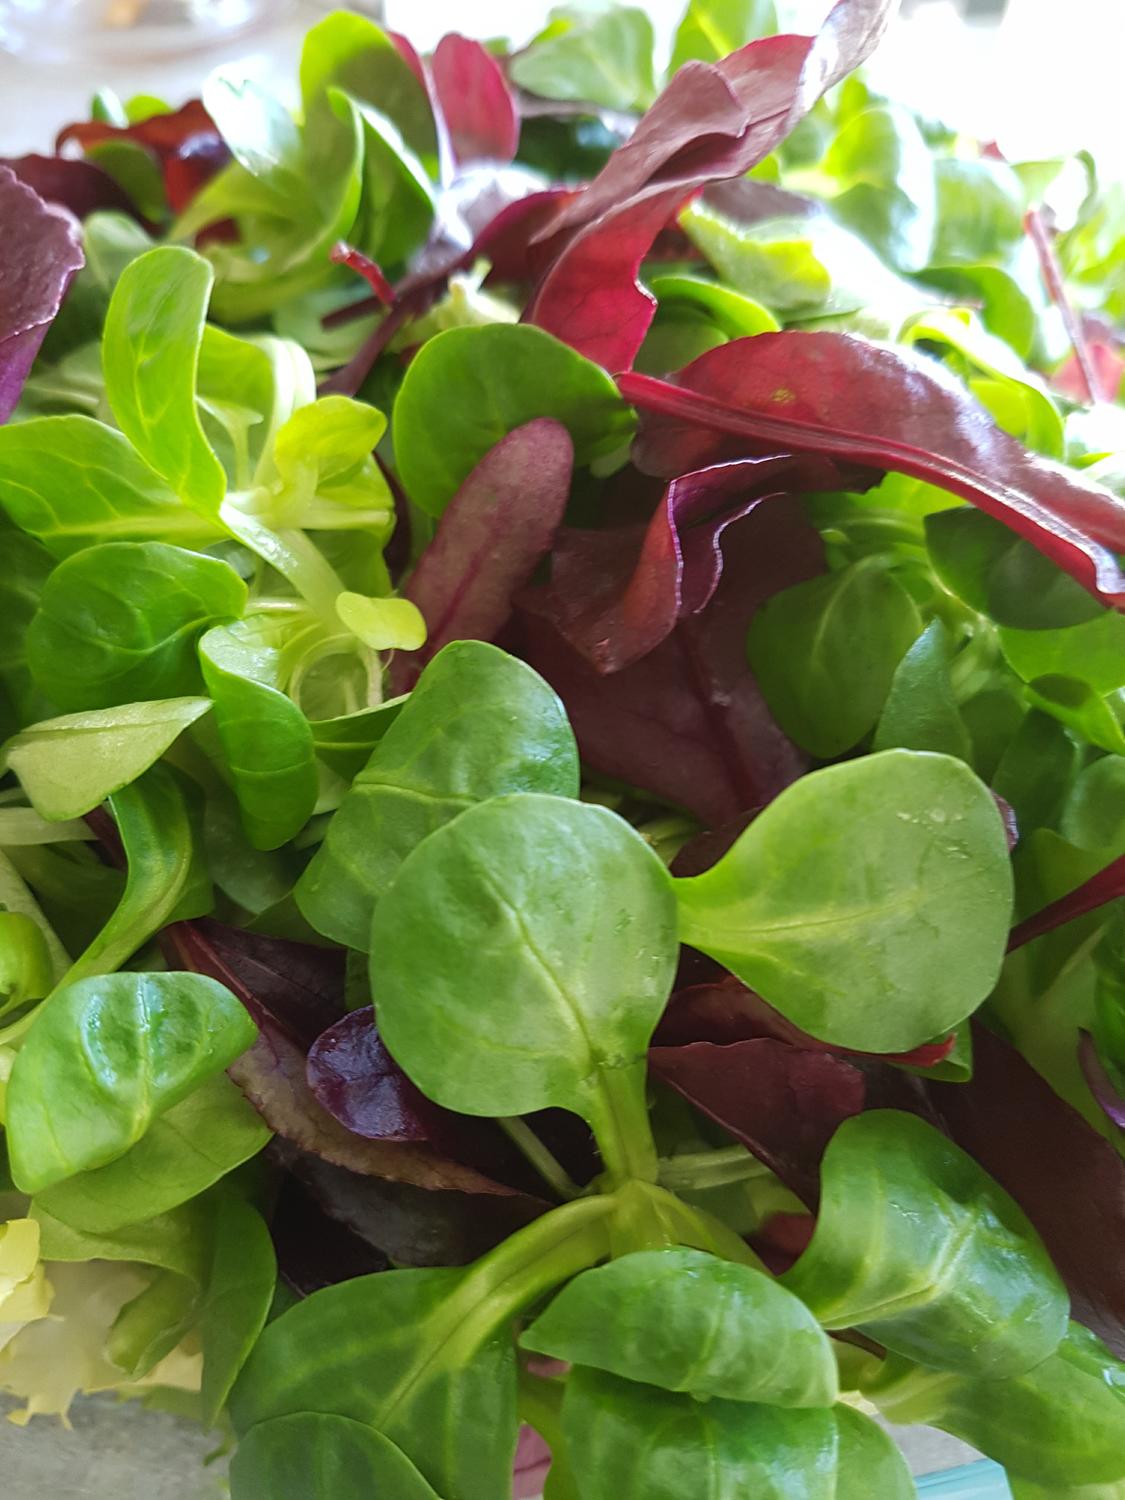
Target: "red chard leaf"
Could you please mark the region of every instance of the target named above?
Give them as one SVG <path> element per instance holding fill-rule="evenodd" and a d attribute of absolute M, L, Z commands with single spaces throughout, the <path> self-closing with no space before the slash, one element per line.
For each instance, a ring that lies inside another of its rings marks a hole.
<path fill-rule="evenodd" d="M 819 1192 L 819 1166 L 828 1142 L 841 1122 L 865 1108 L 866 1088 L 863 1073 L 849 1061 L 827 1053 L 802 1049 L 772 1038 L 758 1038 L 723 1046 L 701 1041 L 685 1046 L 656 1046 L 649 1052 L 650 1071 L 762 1160 L 810 1207 L 815 1206 Z"/>
<path fill-rule="evenodd" d="M 926 1083 L 926 1091 L 952 1139 L 970 1153 L 1017 1201 L 1036 1228 L 1071 1293 L 1074 1315 L 1102 1338 L 1120 1358 L 1125 1353 L 1125 1159 L 1067 1103 L 1061 1099 L 1016 1050 L 984 1027 L 974 1026 L 974 1076 L 967 1084 Z"/>
<path fill-rule="evenodd" d="M 877 44 L 894 9 L 894 0 L 838 0 L 817 37 L 784 35 L 757 39 L 715 64 L 690 61 L 681 68 L 638 125 L 630 140 L 616 150 L 597 177 L 560 213 L 542 236 L 551 239 L 555 257 L 524 316 L 612 370 L 630 369 L 651 322 L 656 302 L 638 283 L 640 267 L 660 232 L 690 199 L 712 182 L 741 177 L 773 150 L 829 87 L 861 63 Z"/>
<path fill-rule="evenodd" d="M 113 211 L 139 217 L 136 207 L 115 180 L 96 164 L 82 159 L 32 154 L 17 158 L 0 158 L 0 166 L 9 168 L 19 180 L 39 195 L 45 202 L 60 205 L 82 220 L 95 211 Z"/>
<path fill-rule="evenodd" d="M 9 168 L 0 166 L 0 220 L 4 230 L 0 250 L 0 422 L 5 422 L 14 409 L 44 337 L 59 308 L 74 273 L 85 263 L 76 221 L 63 210 L 48 205 Z"/>
<path fill-rule="evenodd" d="M 427 641 L 418 651 L 397 653 L 391 664 L 391 683 L 396 694 L 411 689 L 427 662 L 445 645 L 454 639 L 494 640 L 510 619 L 513 596 L 526 582 L 551 545 L 568 501 L 573 463 L 573 445 L 566 428 L 552 419 L 540 417 L 514 430 L 496 444 L 467 477 L 443 514 L 435 536 L 422 555 L 404 591 L 422 613 L 427 625 Z"/>
<path fill-rule="evenodd" d="M 217 128 L 200 100 L 192 99 L 175 112 L 153 115 L 135 124 L 122 127 L 96 121 L 71 124 L 61 131 L 56 142 L 56 151 L 61 152 L 66 144 L 74 142 L 85 148 L 116 139 L 128 140 L 147 149 L 156 159 L 162 170 L 169 206 L 174 214 L 182 213 L 204 184 L 229 162 L 230 154 Z"/>
<path fill-rule="evenodd" d="M 351 1131 L 368 1139 L 399 1141 L 426 1141 L 433 1138 L 433 1127 L 428 1118 L 438 1109 L 418 1091 L 387 1051 L 375 1026 L 372 1007 L 351 1012 L 320 1036 L 309 1051 L 306 1074 L 310 1088 L 323 1107 Z"/>
<path fill-rule="evenodd" d="M 1113 553 L 1125 550 L 1125 504 L 1107 490 L 1028 452 L 1018 441 L 1002 431 L 963 386 L 936 362 L 845 334 L 790 331 L 735 340 L 705 354 L 666 381 L 632 373 L 620 376 L 621 392 L 643 412 L 634 450 L 635 461 L 647 472 L 669 477 L 700 466 L 750 453 L 784 451 L 814 453 L 874 469 L 899 471 L 956 493 L 1008 525 L 1105 602 L 1125 608 L 1125 574 Z"/>
<path fill-rule="evenodd" d="M 454 158 L 461 165 L 480 160 L 508 162 L 515 156 L 519 139 L 519 118 L 511 91 L 498 62 L 480 43 L 457 34 L 447 34 L 438 44 L 430 64 L 435 92 L 448 129 Z"/>
<path fill-rule="evenodd" d="M 700 614 L 683 619 L 655 650 L 606 680 L 546 621 L 521 610 L 519 650 L 563 698 L 584 761 L 593 769 L 692 811 L 708 828 L 722 826 L 772 798 L 807 769 L 807 760 L 777 727 L 747 666 L 744 641 L 751 616 L 771 594 L 818 574 L 823 568 L 823 545 L 793 499 L 785 496 L 754 510 L 723 534 L 723 574 L 710 602 Z"/>
<path fill-rule="evenodd" d="M 797 490 L 841 488 L 840 472 L 831 463 L 780 455 L 718 465 L 673 479 L 648 525 L 563 531 L 553 553 L 551 584 L 523 595 L 522 606 L 546 618 L 600 673 L 618 672 L 649 653 L 671 634 L 679 621 L 702 612 L 714 595 L 723 573 L 722 537 L 727 527 L 773 496 Z"/>

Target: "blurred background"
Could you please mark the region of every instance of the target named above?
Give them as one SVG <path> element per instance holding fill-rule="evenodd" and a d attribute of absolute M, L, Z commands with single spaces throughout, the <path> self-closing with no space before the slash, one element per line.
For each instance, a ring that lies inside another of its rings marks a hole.
<path fill-rule="evenodd" d="M 1014 160 L 1088 149 L 1098 157 L 1104 175 L 1125 178 L 1125 130 L 1122 125 L 1120 61 L 1125 43 L 1124 0 L 962 0 L 903 0 L 901 15 L 869 67 L 878 88 L 999 146 Z M 193 92 L 216 61 L 245 60 L 248 72 L 291 88 L 300 34 L 327 6 L 312 0 L 0 0 L 0 110 L 0 156 L 47 148 L 58 126 L 82 115 L 95 86 L 107 84 L 126 94 L 143 88 L 177 101 Z M 445 31 L 466 28 L 475 36 L 506 36 L 521 44 L 537 31 L 551 6 L 547 0 L 443 0 L 373 0 L 352 7 L 385 16 L 389 24 L 408 33 L 420 48 L 430 47 Z M 794 30 L 814 30 L 828 9 L 828 0 L 781 0 Z M 684 0 L 648 0 L 647 8 L 662 34 L 670 36 Z"/>

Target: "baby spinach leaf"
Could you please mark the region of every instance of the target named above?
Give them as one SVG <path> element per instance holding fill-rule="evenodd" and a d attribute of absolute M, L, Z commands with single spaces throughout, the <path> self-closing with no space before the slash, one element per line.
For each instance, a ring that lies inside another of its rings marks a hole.
<path fill-rule="evenodd" d="M 839 1441 L 835 1500 L 867 1500 L 876 1495 L 882 1500 L 916 1500 L 916 1490 L 910 1468 L 904 1455 L 884 1428 L 845 1402 L 839 1402 L 834 1409 Z"/>
<path fill-rule="evenodd" d="M 538 675 L 521 662 L 486 643 L 462 641 L 447 645 L 430 663 L 333 817 L 323 844 L 299 882 L 295 894 L 303 915 L 319 932 L 356 950 L 369 947 L 372 914 L 403 860 L 421 840 L 474 803 L 505 792 L 538 791 L 573 797 L 578 791 L 578 753 L 560 701 Z"/>
<path fill-rule="evenodd" d="M 133 703 L 63 716 L 40 722 L 14 736 L 0 752 L 2 763 L 17 776 L 37 812 L 53 822 L 83 816 L 115 792 L 129 785 L 158 760 L 185 729 L 211 708 L 208 698 L 183 697 L 154 702 Z"/>
<path fill-rule="evenodd" d="M 592 11 L 573 7 L 554 11 L 547 30 L 511 61 L 511 77 L 523 88 L 542 97 L 588 103 L 620 111 L 648 108 L 656 93 L 653 65 L 655 34 L 649 15 L 640 8 L 615 5 Z"/>
<path fill-rule="evenodd" d="M 896 669 L 921 629 L 921 616 L 907 591 L 875 558 L 786 589 L 769 600 L 752 620 L 747 645 L 751 668 L 779 725 L 800 745 L 821 758 L 831 758 L 853 747 L 874 725 L 886 701 Z"/>
<path fill-rule="evenodd" d="M 372 973 L 381 1030 L 390 1052 L 424 1093 L 445 1107 L 470 1114 L 511 1116 L 557 1105 L 583 1115 L 593 1127 L 610 1172 L 644 1176 L 651 1147 L 643 1094 L 644 1053 L 668 996 L 676 963 L 675 900 L 670 879 L 658 856 L 628 824 L 603 808 L 540 795 L 516 794 L 480 803 L 429 836 L 406 859 L 376 908 L 372 933 Z"/>
<path fill-rule="evenodd" d="M 199 634 L 222 621 L 240 616 L 247 600 L 246 585 L 224 561 L 163 544 L 123 542 L 94 546 L 62 562 L 47 582 L 27 637 L 28 662 L 39 685 L 58 707 L 68 710 L 99 708 L 196 693 L 202 685 L 195 647 Z"/>
<path fill-rule="evenodd" d="M 105 1356 L 130 1381 L 140 1381 L 179 1344 L 192 1327 L 198 1300 L 198 1288 L 187 1278 L 175 1272 L 161 1270 L 140 1294 L 122 1307 L 106 1339 Z"/>
<path fill-rule="evenodd" d="M 949 633 L 939 619 L 935 619 L 908 650 L 896 669 L 873 739 L 873 748 L 878 751 L 896 747 L 941 753 L 973 763 L 972 743 L 954 695 L 950 672 L 951 644 Z"/>
<path fill-rule="evenodd" d="M 774 33 L 777 29 L 777 18 L 774 0 L 690 0 L 676 33 L 669 72 L 673 73 L 685 62 L 695 59 L 707 62 L 717 61 L 753 40 Z"/>
<path fill-rule="evenodd" d="M 186 505 L 208 516 L 215 515 L 226 491 L 226 477 L 203 432 L 196 404 L 197 368 L 214 272 L 206 260 L 187 248 L 160 245 L 131 262 L 121 274 L 107 310 L 102 349 L 107 396 L 119 426 L 143 458 L 165 478 Z"/>
<path fill-rule="evenodd" d="M 494 324 L 450 329 L 428 341 L 409 366 L 393 410 L 394 446 L 399 475 L 412 500 L 427 512 L 438 516 L 477 463 L 509 432 L 538 417 L 553 417 L 567 427 L 575 446 L 575 462 L 581 466 L 622 448 L 631 437 L 634 419 L 607 373 L 549 334 L 528 325 Z"/>
<path fill-rule="evenodd" d="M 44 416 L 0 428 L 0 501 L 15 524 L 41 541 L 58 558 L 100 541 L 159 539 L 188 545 L 205 545 L 224 536 L 223 527 L 182 505 L 164 479 L 141 458 L 124 434 L 83 415 Z"/>
<path fill-rule="evenodd" d="M 268 1226 L 255 1208 L 233 1194 L 220 1199 L 214 1221 L 214 1242 L 207 1286 L 200 1312 L 200 1336 L 204 1357 L 201 1394 L 204 1424 L 215 1425 L 229 1395 L 231 1388 L 266 1323 L 277 1283 L 277 1262 Z M 269 1486 L 263 1493 L 274 1494 Z"/>
<path fill-rule="evenodd" d="M 600 1371 L 578 1368 L 567 1379 L 562 1418 L 568 1459 L 582 1496 L 614 1496 L 624 1500 L 725 1500 L 752 1495 L 757 1500 L 835 1500 L 838 1441 L 835 1419 L 831 1410 L 797 1410 L 714 1399 L 703 1402 L 622 1379 Z"/>
<path fill-rule="evenodd" d="M 36 1206 L 70 1227 L 95 1235 L 109 1235 L 137 1221 L 164 1214 L 206 1191 L 216 1182 L 262 1150 L 272 1136 L 268 1128 L 223 1072 L 209 1077 L 180 1102 L 152 1121 L 142 1137 L 122 1155 L 95 1170 L 84 1172 L 36 1195 Z"/>
<path fill-rule="evenodd" d="M 253 1042 L 257 1029 L 235 997 L 219 983 L 196 974 L 125 972 L 76 981 L 58 990 L 35 1016 L 14 1062 L 7 1097 L 8 1144 L 13 1178 L 22 1191 L 35 1194 L 83 1171 L 106 1165 L 139 1141 L 153 1120 L 184 1098 L 203 1080 L 224 1068 Z"/>
<path fill-rule="evenodd" d="M 1125 1480 L 1125 1364 L 1114 1358 L 1095 1335 L 1073 1322 L 1055 1353 L 1015 1379 L 972 1378 L 932 1372 L 891 1357 L 873 1380 L 864 1383 L 864 1392 L 891 1422 L 924 1423 L 938 1427 L 970 1443 L 1011 1470 L 1053 1487 L 1102 1484 Z"/>
<path fill-rule="evenodd" d="M 214 704 L 216 729 L 233 781 L 247 837 L 256 849 L 269 850 L 282 846 L 302 828 L 312 814 L 318 794 L 312 730 L 300 708 L 282 691 L 285 627 L 266 617 L 251 617 L 232 626 L 211 628 L 199 641 L 199 656 L 204 678 Z"/>
<path fill-rule="evenodd" d="M 943 756 L 894 749 L 814 772 L 789 787 L 763 811 L 711 871 L 676 881 L 681 939 L 722 962 L 786 1016 L 816 1038 L 859 1050 L 900 1053 L 945 1034 L 986 998 L 999 972 L 1011 915 L 1012 884 L 1005 829 L 989 792 L 964 764 Z"/>
<path fill-rule="evenodd" d="M 267 1495 L 273 1500 L 341 1500 L 345 1497 L 384 1495 L 399 1500 L 440 1500 L 435 1492 L 399 1447 L 369 1426 L 348 1418 L 321 1412 L 305 1412 L 274 1419 L 252 1428 L 237 1448 L 231 1464 L 231 1493 L 234 1500 L 258 1500 Z"/>
<path fill-rule="evenodd" d="M 930 1367 L 995 1378 L 1027 1371 L 1053 1353 L 1066 1332 L 1069 1303 L 1063 1284 L 1022 1209 L 967 1154 L 918 1117 L 892 1110 L 876 1110 L 845 1120 L 830 1143 L 823 1162 L 820 1212 L 809 1247 L 782 1280 L 829 1329 L 858 1325 L 877 1341 Z"/>
<path fill-rule="evenodd" d="M 576 1278 L 560 1292 L 520 1339 L 523 1348 L 577 1365 L 589 1366 L 632 1380 L 705 1399 L 712 1397 L 790 1407 L 831 1406 L 837 1397 L 836 1365 L 829 1341 L 807 1308 L 761 1271 L 694 1250 L 670 1249 L 626 1255 Z"/>

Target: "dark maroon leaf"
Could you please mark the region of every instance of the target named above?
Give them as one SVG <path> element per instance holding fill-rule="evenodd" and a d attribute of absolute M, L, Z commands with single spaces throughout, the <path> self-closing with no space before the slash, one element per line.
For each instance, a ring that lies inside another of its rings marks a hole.
<path fill-rule="evenodd" d="M 773 1275 L 781 1275 L 790 1269 L 807 1247 L 812 1237 L 816 1221 L 812 1215 L 786 1212 L 772 1214 L 750 1238 L 751 1245 Z"/>
<path fill-rule="evenodd" d="M 819 1194 L 819 1164 L 831 1136 L 843 1120 L 863 1110 L 867 1091 L 863 1074 L 854 1064 L 828 1053 L 801 1049 L 771 1038 L 758 1038 L 722 1046 L 707 1042 L 649 1049 L 650 1071 L 734 1137 L 779 1176 L 804 1202 L 814 1207 Z"/>
<path fill-rule="evenodd" d="M 818 201 L 784 189 L 776 184 L 745 177 L 717 183 L 705 189 L 701 196 L 704 202 L 728 219 L 747 227 L 776 217 L 799 218 L 821 216 L 825 214 L 824 206 Z"/>
<path fill-rule="evenodd" d="M 1020 1204 L 1038 1231 L 1070 1291 L 1075 1316 L 1092 1329 L 1120 1356 L 1125 1356 L 1125 1162 L 1111 1144 L 1096 1132 L 1013 1048 L 983 1026 L 974 1027 L 974 1077 L 965 1084 L 927 1083 L 926 1090 L 952 1138 L 973 1156 Z"/>
<path fill-rule="evenodd" d="M 678 878 L 687 878 L 701 874 L 710 869 L 727 853 L 741 834 L 761 809 L 753 808 L 714 829 L 706 829 L 690 838 L 677 852 L 669 867 L 672 874 Z"/>
<path fill-rule="evenodd" d="M 553 540 L 568 501 L 573 464 L 573 445 L 565 427 L 550 418 L 538 418 L 514 430 L 497 443 L 469 474 L 443 514 L 435 536 L 422 555 L 405 591 L 427 621 L 427 640 L 419 651 L 397 653 L 390 668 L 395 693 L 411 689 L 427 662 L 445 645 L 454 639 L 494 640 L 511 616 L 513 595 L 525 584 Z"/>
<path fill-rule="evenodd" d="M 230 154 L 217 128 L 200 100 L 194 98 L 174 112 L 153 115 L 137 123 L 120 127 L 97 121 L 77 123 L 65 127 L 57 137 L 56 150 L 61 152 L 64 146 L 74 141 L 84 149 L 112 140 L 123 139 L 144 147 L 153 155 L 162 169 L 168 202 L 173 213 L 182 213 L 202 186 L 228 162 Z"/>
<path fill-rule="evenodd" d="M 350 1013 L 320 1036 L 309 1051 L 305 1076 L 319 1103 L 351 1132 L 369 1139 L 396 1141 L 430 1141 L 434 1133 L 430 1118 L 438 1108 L 415 1087 L 387 1051 L 376 1029 L 373 1009 L 368 1007 Z"/>
<path fill-rule="evenodd" d="M 754 611 L 773 593 L 816 575 L 823 568 L 823 544 L 792 498 L 780 498 L 753 511 L 723 534 L 723 576 L 708 606 L 698 615 L 683 620 L 653 652 L 608 679 L 598 673 L 546 622 L 521 611 L 521 651 L 562 696 L 585 762 L 596 770 L 692 811 L 707 827 L 717 827 L 772 799 L 807 768 L 807 761 L 776 726 L 746 663 L 745 634 Z"/>
<path fill-rule="evenodd" d="M 0 166 L 0 306 L 0 423 L 6 421 L 15 406 L 49 326 L 57 313 L 72 277 L 84 262 L 76 221 L 63 210 L 48 205 L 9 168 Z"/>
<path fill-rule="evenodd" d="M 1125 895 L 1125 855 L 1122 855 L 1078 887 L 1027 918 L 1012 930 L 1007 951 L 1012 951 Z"/>
<path fill-rule="evenodd" d="M 843 487 L 839 471 L 830 463 L 782 455 L 717 465 L 673 479 L 647 526 L 612 527 L 600 530 L 564 530 L 553 552 L 550 584 L 524 595 L 521 605 L 546 619 L 601 673 L 615 673 L 646 655 L 668 637 L 680 620 L 700 613 L 713 598 L 723 572 L 722 538 L 726 528 L 762 503 L 782 493 Z"/>
<path fill-rule="evenodd" d="M 269 1224 L 281 1277 L 292 1290 L 303 1296 L 348 1279 L 391 1269 L 392 1263 L 387 1255 L 326 1213 L 306 1187 L 293 1176 L 285 1174 Z"/>
<path fill-rule="evenodd" d="M 712 182 L 742 176 L 776 147 L 827 88 L 863 61 L 879 40 L 894 9 L 894 0 L 839 0 L 817 37 L 775 36 L 753 42 L 715 64 L 689 62 L 680 69 L 632 135 L 585 190 L 561 210 L 543 237 L 551 236 L 556 255 L 525 316 L 612 370 L 630 369 L 652 319 L 656 301 L 638 283 L 639 268 L 657 236 L 689 199 Z"/>
<path fill-rule="evenodd" d="M 740 339 L 709 352 L 666 380 L 628 373 L 619 379 L 623 395 L 642 410 L 642 424 L 634 449 L 635 461 L 647 472 L 668 477 L 721 460 L 758 452 L 807 452 L 910 475 L 956 493 L 1008 525 L 1107 603 L 1125 607 L 1125 574 L 1113 553 L 1125 550 L 1125 507 L 1115 495 L 1073 472 L 1035 456 L 998 427 L 970 393 L 936 361 L 844 334 L 789 331 Z"/>
<path fill-rule="evenodd" d="M 513 96 L 498 62 L 480 43 L 457 34 L 447 34 L 438 44 L 430 64 L 435 92 L 448 129 L 454 158 L 460 164 L 481 160 L 508 162 L 515 156 L 519 139 L 519 121 Z"/>
<path fill-rule="evenodd" d="M 48 203 L 60 204 L 81 220 L 96 211 L 109 210 L 137 216 L 136 207 L 115 180 L 94 163 L 80 159 L 31 154 L 18 158 L 0 158 L 0 166 L 7 167 L 27 186 Z"/>
<path fill-rule="evenodd" d="M 1119 1129 L 1125 1130 L 1125 1098 L 1114 1084 L 1098 1052 L 1093 1036 L 1086 1030 L 1080 1028 L 1079 1035 L 1078 1055 L 1081 1068 L 1095 1100 L 1111 1122 Z"/>
<path fill-rule="evenodd" d="M 935 1066 L 949 1055 L 957 1041 L 955 1033 L 942 1041 L 925 1044 L 906 1053 L 878 1054 L 832 1046 L 809 1036 L 732 975 L 716 981 L 674 991 L 656 1032 L 655 1043 L 661 1046 L 677 1046 L 701 1041 L 728 1044 L 764 1037 L 783 1041 L 802 1049 L 923 1068 Z"/>

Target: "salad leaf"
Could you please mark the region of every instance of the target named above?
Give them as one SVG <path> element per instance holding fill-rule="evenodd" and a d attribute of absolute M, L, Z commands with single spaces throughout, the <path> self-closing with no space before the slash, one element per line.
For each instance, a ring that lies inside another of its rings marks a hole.
<path fill-rule="evenodd" d="M 773 802 L 709 872 L 676 881 L 682 940 L 710 953 L 812 1036 L 862 1050 L 903 1051 L 945 1032 L 973 1010 L 994 985 L 1007 936 L 1011 902 L 1011 880 L 1005 832 L 989 792 L 963 764 L 947 757 L 893 750 L 822 770 L 801 779 Z"/>
<path fill-rule="evenodd" d="M 550 335 L 526 326 L 492 324 L 480 327 L 451 329 L 427 341 L 410 365 L 394 407 L 393 430 L 396 460 L 401 480 L 412 500 L 428 513 L 439 516 L 479 461 L 509 433 L 538 417 L 553 417 L 567 428 L 574 443 L 576 464 L 587 464 L 624 446 L 632 434 L 633 419 L 605 372 Z"/>
<path fill-rule="evenodd" d="M 907 651 L 895 671 L 873 738 L 873 748 L 877 751 L 897 747 L 949 755 L 973 764 L 972 741 L 956 700 L 950 671 L 952 654 L 950 636 L 940 619 L 935 619 Z"/>
<path fill-rule="evenodd" d="M 200 1081 L 223 1069 L 253 1042 L 256 1028 L 236 999 L 220 984 L 197 975 L 119 973 L 76 981 L 57 991 L 36 1017 L 14 1062 L 7 1097 L 8 1142 L 13 1178 L 24 1192 L 36 1193 L 83 1171 L 112 1162 L 142 1138 L 150 1123 L 187 1096 Z"/>
<path fill-rule="evenodd" d="M 268 1227 L 256 1209 L 233 1194 L 222 1201 L 214 1223 L 212 1257 L 199 1320 L 204 1356 L 201 1393 L 204 1420 L 214 1426 L 236 1379 L 266 1323 L 275 1292 L 277 1277 L 277 1263 Z"/>
<path fill-rule="evenodd" d="M 443 36 L 434 51 L 430 66 L 434 90 L 457 162 L 462 166 L 478 161 L 509 162 L 516 154 L 519 140 L 520 124 L 515 102 L 499 63 L 480 43 L 455 33 Z"/>
<path fill-rule="evenodd" d="M 625 111 L 649 106 L 655 92 L 653 61 L 655 38 L 652 22 L 643 9 L 627 6 L 612 6 L 585 12 L 577 7 L 557 10 L 546 32 L 512 61 L 511 76 L 523 88 L 547 98 L 584 102 Z"/>
<path fill-rule="evenodd" d="M 278 1500 L 328 1500 L 339 1495 L 386 1492 L 404 1500 L 437 1500 L 436 1493 L 398 1446 L 366 1424 L 328 1413 L 305 1412 L 274 1419 L 252 1428 L 235 1453 L 231 1473 L 232 1496 L 238 1500 L 268 1493 Z"/>
<path fill-rule="evenodd" d="M 706 62 L 717 61 L 753 40 L 774 33 L 778 27 L 774 0 L 690 0 L 676 33 L 670 67 L 672 74 L 685 62 L 696 59 Z"/>

